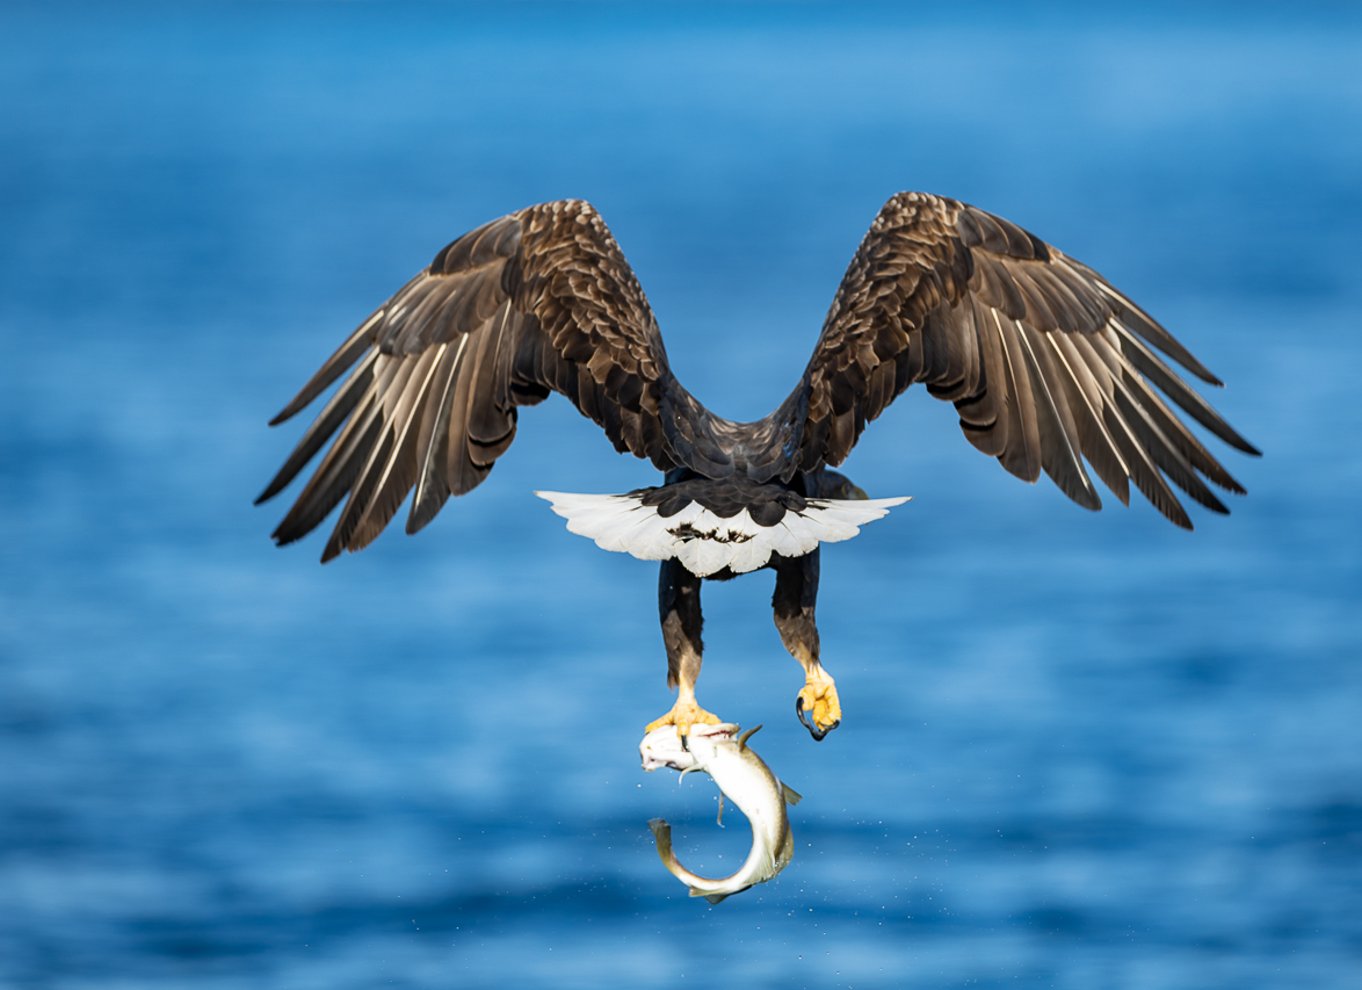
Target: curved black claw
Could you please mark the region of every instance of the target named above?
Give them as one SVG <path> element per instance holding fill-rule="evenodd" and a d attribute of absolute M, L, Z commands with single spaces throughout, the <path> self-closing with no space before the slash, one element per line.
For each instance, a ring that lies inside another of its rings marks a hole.
<path fill-rule="evenodd" d="M 804 713 L 804 708 L 802 694 L 796 696 L 795 705 L 797 718 L 803 726 L 807 729 L 814 740 L 821 742 L 829 733 L 840 725 L 840 720 L 835 721 L 825 729 L 819 729 L 811 715 L 806 719 Z"/>

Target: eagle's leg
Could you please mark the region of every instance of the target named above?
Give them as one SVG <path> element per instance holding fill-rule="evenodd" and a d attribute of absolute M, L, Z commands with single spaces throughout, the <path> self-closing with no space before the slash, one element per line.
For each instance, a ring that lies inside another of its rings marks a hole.
<path fill-rule="evenodd" d="M 834 680 L 822 667 L 819 657 L 819 636 L 816 624 L 815 613 L 819 574 L 819 548 L 797 558 L 775 557 L 776 583 L 772 602 L 775 623 L 785 647 L 804 669 L 806 678 L 805 686 L 796 696 L 796 714 L 815 740 L 821 740 L 841 723 L 842 713 Z"/>
<path fill-rule="evenodd" d="M 648 732 L 665 725 L 674 725 L 679 736 L 687 735 L 692 724 L 718 724 L 720 719 L 697 705 L 695 697 L 695 687 L 701 668 L 703 646 L 701 636 L 703 622 L 700 597 L 701 579 L 690 572 L 677 559 L 662 561 L 659 582 L 659 606 L 662 630 L 668 661 L 668 686 L 678 689 L 677 700 L 669 712 L 645 727 Z"/>

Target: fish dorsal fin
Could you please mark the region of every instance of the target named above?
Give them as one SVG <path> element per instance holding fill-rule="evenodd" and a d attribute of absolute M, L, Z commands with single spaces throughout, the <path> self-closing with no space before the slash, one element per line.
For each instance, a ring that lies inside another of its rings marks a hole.
<path fill-rule="evenodd" d="M 738 742 L 739 751 L 746 749 L 748 742 L 752 736 L 762 728 L 764 724 L 760 724 L 740 735 Z"/>
<path fill-rule="evenodd" d="M 802 795 L 781 781 L 780 785 L 783 796 L 786 803 L 792 806 L 798 804 L 802 799 Z"/>

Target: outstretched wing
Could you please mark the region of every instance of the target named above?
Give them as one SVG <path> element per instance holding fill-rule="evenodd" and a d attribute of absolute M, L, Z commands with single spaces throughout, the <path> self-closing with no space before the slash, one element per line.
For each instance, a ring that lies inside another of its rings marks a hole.
<path fill-rule="evenodd" d="M 800 471 L 844 461 L 867 423 L 913 382 L 924 382 L 932 395 L 954 402 L 968 441 L 1020 478 L 1034 482 L 1042 470 L 1073 500 L 1093 510 L 1101 507 L 1084 459 L 1124 504 L 1129 501 L 1129 480 L 1173 523 L 1191 529 L 1190 520 L 1167 482 L 1171 481 L 1199 503 L 1222 514 L 1228 510 L 1201 478 L 1238 494 L 1244 490 L 1169 407 L 1169 401 L 1220 439 L 1245 453 L 1259 453 L 1218 415 L 1165 361 L 1165 356 L 1211 385 L 1221 383 L 1159 324 L 1091 269 L 1003 219 L 949 198 L 903 192 L 888 201 L 870 227 L 840 286 L 801 384 L 778 412 L 786 438 L 796 438 L 794 461 Z"/>
<path fill-rule="evenodd" d="M 518 407 L 537 403 L 556 390 L 602 427 L 616 448 L 650 460 L 660 469 L 698 465 L 722 474 L 728 461 L 710 432 L 711 416 L 672 377 L 656 322 L 641 287 L 599 214 L 585 201 L 559 201 L 522 209 L 464 235 L 441 250 L 430 264 L 364 321 L 270 424 L 276 425 L 297 413 L 349 372 L 257 503 L 281 492 L 335 434 L 334 441 L 273 536 L 281 546 L 308 534 L 348 495 L 321 559 L 366 546 L 385 527 L 414 486 L 407 531 L 413 533 L 431 520 L 450 495 L 460 495 L 479 485 L 514 439 Z"/>

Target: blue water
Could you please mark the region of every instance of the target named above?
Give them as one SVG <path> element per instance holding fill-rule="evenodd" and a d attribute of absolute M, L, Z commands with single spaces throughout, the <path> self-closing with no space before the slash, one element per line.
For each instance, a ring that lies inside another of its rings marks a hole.
<path fill-rule="evenodd" d="M 762 5 L 686 7 L 260 3 L 90 7 L 5 5 L 0 12 L 0 417 L 0 986 L 17 988 L 710 987 L 1352 988 L 1362 985 L 1362 532 L 1358 522 L 1362 281 L 1362 20 L 1347 7 L 1149 6 L 1113 17 L 1074 3 L 1042 14 L 982 2 L 943 10 Z M 709 782 L 640 773 L 635 749 L 643 724 L 668 706 L 651 567 L 569 535 L 531 489 L 610 491 L 651 483 L 645 464 L 621 458 L 560 399 L 525 413 L 516 445 L 486 483 L 413 540 L 394 530 L 362 554 L 319 568 L 320 538 L 280 552 L 265 538 L 284 506 L 249 505 L 299 433 L 263 424 L 356 322 L 456 234 L 521 205 L 573 194 L 598 204 L 648 289 L 679 377 L 724 416 L 762 416 L 796 380 L 845 263 L 881 201 L 903 187 L 942 191 L 1004 214 L 1091 263 L 1165 321 L 1230 385 L 1214 401 L 1267 457 L 1225 456 L 1252 494 L 1186 535 L 1143 505 L 1088 515 L 1047 485 L 1025 487 L 961 440 L 950 407 L 911 393 L 867 432 L 847 470 L 871 494 L 916 497 L 855 541 L 825 551 L 820 627 L 848 717 L 827 743 L 812 744 L 791 711 L 800 676 L 770 626 L 768 574 L 706 589 L 705 705 L 747 726 L 765 722 L 758 749 L 807 799 L 793 812 L 798 854 L 778 880 L 714 908 L 687 899 L 653 854 L 646 819 L 671 818 L 683 858 L 716 873 L 746 853 L 740 818 L 717 830 Z"/>

